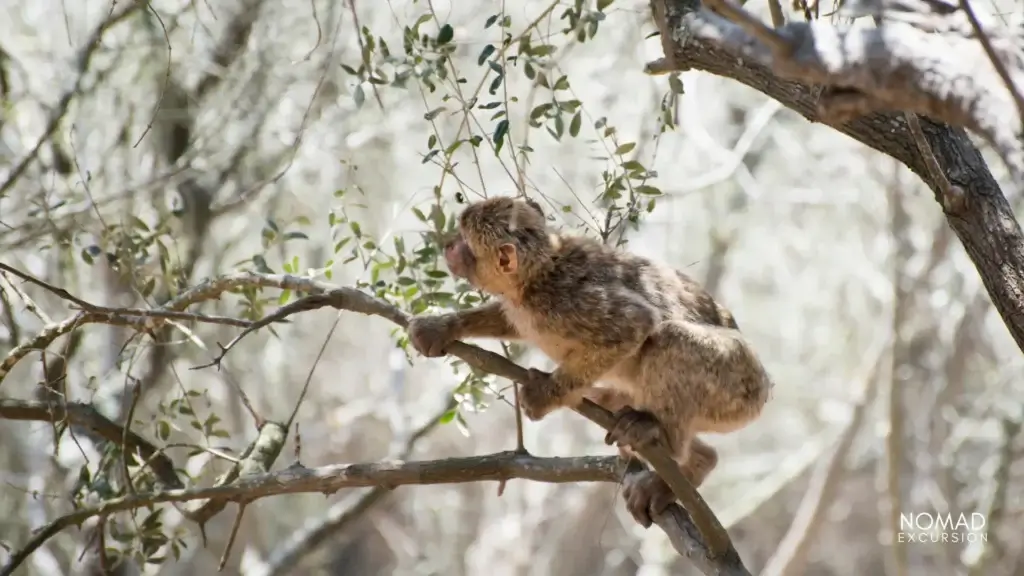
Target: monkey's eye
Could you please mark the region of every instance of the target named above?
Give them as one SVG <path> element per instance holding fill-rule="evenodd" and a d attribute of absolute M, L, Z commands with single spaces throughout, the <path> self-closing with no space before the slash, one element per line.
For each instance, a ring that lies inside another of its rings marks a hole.
<path fill-rule="evenodd" d="M 465 203 L 465 199 L 464 195 L 460 192 L 456 192 L 455 194 L 455 198 L 456 202 L 460 204 L 464 204 Z"/>

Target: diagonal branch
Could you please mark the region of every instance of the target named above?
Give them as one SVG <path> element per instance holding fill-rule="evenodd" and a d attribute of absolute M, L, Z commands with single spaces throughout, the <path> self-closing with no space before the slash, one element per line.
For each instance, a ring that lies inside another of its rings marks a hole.
<path fill-rule="evenodd" d="M 905 113 L 910 110 L 978 130 L 999 148 L 1019 187 L 1024 187 L 1024 158 L 1021 154 L 1020 119 L 1010 94 L 977 44 L 950 32 L 930 34 L 896 19 L 914 21 L 908 11 L 883 10 L 883 25 L 876 29 L 841 29 L 821 20 L 811 23 L 791 22 L 774 32 L 800 44 L 792 56 L 782 57 L 765 47 L 739 26 L 701 7 L 700 0 L 650 0 L 665 55 L 653 68 L 661 72 L 696 69 L 732 79 L 764 93 L 814 122 L 829 122 L 834 129 L 900 161 L 918 175 L 933 191 L 948 221 L 974 264 L 994 304 L 1015 342 L 1024 351 L 1024 235 L 1013 211 L 978 150 L 963 130 L 920 116 L 920 128 L 942 171 L 940 178 L 934 177 L 906 122 Z M 849 97 L 851 92 L 862 94 L 870 104 L 901 110 L 897 113 L 870 112 L 837 124 L 822 115 L 821 99 Z M 969 30 L 968 22 L 948 22 L 954 9 L 936 10 L 931 2 L 900 0 L 919 12 L 919 19 L 937 22 L 935 29 Z M 938 66 L 960 53 L 971 66 L 952 61 L 948 70 Z M 898 0 L 861 0 L 860 4 L 892 6 Z M 1024 85 L 1018 69 L 1015 84 Z M 914 61 L 927 70 L 914 70 Z M 947 198 L 951 192 L 963 197 Z"/>
<path fill-rule="evenodd" d="M 877 110 L 898 110 L 919 113 L 976 131 L 993 146 L 1010 169 L 1018 186 L 1024 186 L 1024 142 L 1020 115 L 1015 96 L 1007 88 L 999 71 L 1007 69 L 1003 61 L 994 66 L 984 42 L 954 32 L 940 33 L 923 30 L 917 25 L 898 19 L 903 15 L 892 9 L 882 10 L 882 25 L 877 27 L 841 27 L 827 21 L 792 22 L 777 30 L 767 28 L 732 0 L 705 0 L 708 5 L 733 18 L 734 22 L 707 10 L 692 11 L 683 17 L 682 24 L 696 37 L 744 58 L 767 67 L 780 79 L 840 88 L 841 99 L 819 101 L 820 112 L 838 126 L 854 116 Z M 1017 68 L 1005 73 L 1024 86 L 1024 70 Z M 961 14 L 957 12 L 943 17 L 956 24 Z M 831 111 L 838 114 L 834 119 L 827 117 Z"/>

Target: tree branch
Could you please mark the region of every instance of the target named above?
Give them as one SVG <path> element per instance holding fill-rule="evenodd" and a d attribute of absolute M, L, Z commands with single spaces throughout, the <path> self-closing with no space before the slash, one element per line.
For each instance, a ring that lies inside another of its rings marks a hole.
<path fill-rule="evenodd" d="M 1024 351 L 1024 233 L 980 153 L 963 130 L 920 117 L 921 129 L 945 176 L 935 179 L 909 129 L 903 111 L 914 111 L 975 129 L 997 147 L 1019 187 L 1024 185 L 1024 155 L 1020 118 L 1013 100 L 977 42 L 952 33 L 932 34 L 893 19 L 915 20 L 910 9 L 881 11 L 882 0 L 860 0 L 861 10 L 876 9 L 886 17 L 880 29 L 841 29 L 821 20 L 810 23 L 792 22 L 775 31 L 797 47 L 790 56 L 769 50 L 739 26 L 701 7 L 700 0 L 651 0 L 665 55 L 656 68 L 660 71 L 697 69 L 730 78 L 760 91 L 814 122 L 828 122 L 833 128 L 903 163 L 928 184 L 975 266 L 995 306 L 1018 346 Z M 838 124 L 823 116 L 817 87 L 836 88 L 841 95 L 858 91 L 872 106 L 900 109 L 899 113 L 871 112 Z M 917 20 L 932 22 L 935 29 L 969 30 L 969 22 L 953 21 L 949 10 L 924 11 L 931 3 L 914 0 L 900 0 L 902 4 L 918 10 Z M 1014 71 L 1017 85 L 1024 85 L 1021 70 Z M 964 198 L 946 198 L 950 192 L 963 192 Z M 886 7 L 897 0 L 884 0 Z"/>
<path fill-rule="evenodd" d="M 91 518 L 162 503 L 185 502 L 202 499 L 250 502 L 257 499 L 274 495 L 319 492 L 330 494 L 340 489 L 356 487 L 445 484 L 490 481 L 504 481 L 517 478 L 550 483 L 617 482 L 622 474 L 622 461 L 615 457 L 542 458 L 510 452 L 504 452 L 484 456 L 413 462 L 388 462 L 326 466 L 312 469 L 297 464 L 275 473 L 246 476 L 229 485 L 148 493 L 138 493 L 109 500 L 95 506 L 80 509 L 56 519 L 34 533 L 25 546 L 15 552 L 0 570 L 0 576 L 10 576 L 19 565 L 48 539 L 66 528 Z"/>
<path fill-rule="evenodd" d="M 343 530 L 384 498 L 390 491 L 387 487 L 377 486 L 370 490 L 334 505 L 323 517 L 314 520 L 295 531 L 276 545 L 270 552 L 265 561 L 265 570 L 261 572 L 262 576 L 282 576 L 299 563 L 302 557 L 308 554 Z M 443 409 L 429 419 L 409 436 L 397 456 L 398 460 L 405 460 L 410 456 L 417 443 L 437 427 L 446 413 L 457 405 L 450 397 Z"/>
<path fill-rule="evenodd" d="M 82 426 L 94 432 L 107 441 L 121 446 L 123 438 L 128 449 L 137 450 L 144 460 L 148 461 L 156 476 L 169 488 L 182 488 L 183 486 L 170 459 L 163 452 L 139 435 L 129 430 L 124 438 L 125 428 L 102 415 L 92 405 L 75 402 L 47 402 L 0 399 L 0 419 L 21 420 L 57 423 L 65 421 Z"/>

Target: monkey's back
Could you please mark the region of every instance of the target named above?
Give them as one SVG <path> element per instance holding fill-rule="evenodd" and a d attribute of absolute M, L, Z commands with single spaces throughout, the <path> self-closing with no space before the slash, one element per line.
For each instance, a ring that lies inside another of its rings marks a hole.
<path fill-rule="evenodd" d="M 600 290 L 621 290 L 632 294 L 657 310 L 666 320 L 671 318 L 738 330 L 738 326 L 730 312 L 722 306 L 697 282 L 683 272 L 648 258 L 608 246 L 587 237 L 560 236 L 553 267 L 549 273 L 538 277 L 529 291 L 534 301 L 547 301 L 565 298 L 568 294 L 582 308 L 600 309 Z M 614 316 L 614 310 L 608 310 L 610 314 Z"/>

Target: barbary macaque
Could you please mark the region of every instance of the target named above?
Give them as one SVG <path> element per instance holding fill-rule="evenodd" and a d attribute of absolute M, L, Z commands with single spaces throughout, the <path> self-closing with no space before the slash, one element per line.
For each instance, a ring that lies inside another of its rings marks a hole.
<path fill-rule="evenodd" d="M 695 436 L 698 432 L 733 432 L 760 416 L 773 384 L 730 312 L 716 302 L 699 284 L 680 271 L 588 238 L 552 233 L 538 203 L 527 199 L 496 197 L 469 204 L 459 216 L 459 233 L 443 247 L 449 272 L 494 297 L 480 307 L 448 314 L 415 317 L 407 327 L 411 344 L 426 357 L 441 357 L 452 341 L 477 337 L 524 341 L 538 348 L 558 364 L 552 374 L 530 368 L 528 381 L 521 382 L 520 402 L 525 415 L 535 422 L 560 407 L 572 407 L 585 397 L 616 414 L 616 423 L 604 441 L 618 444 L 624 457 L 638 457 L 632 449 L 661 442 L 670 448 L 684 475 L 698 487 L 719 461 L 715 449 Z M 666 483 L 651 470 L 623 490 L 629 512 L 645 527 L 676 498 Z"/>

